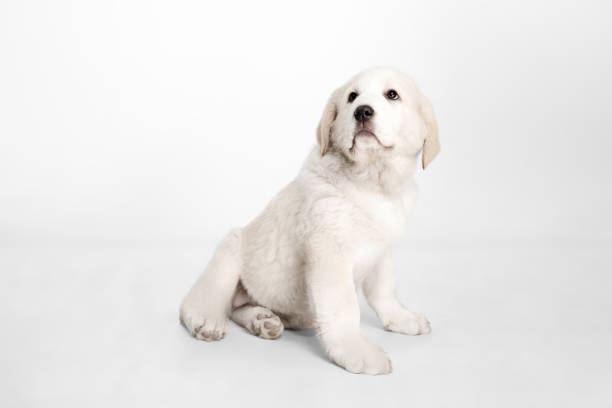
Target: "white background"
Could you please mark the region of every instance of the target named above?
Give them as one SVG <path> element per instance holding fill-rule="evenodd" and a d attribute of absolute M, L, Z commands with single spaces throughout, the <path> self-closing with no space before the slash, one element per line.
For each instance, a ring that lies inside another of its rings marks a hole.
<path fill-rule="evenodd" d="M 612 381 L 611 218 L 612 84 L 612 6 L 606 1 L 312 2 L 5 1 L 0 4 L 0 246 L 0 335 L 0 406 L 100 406 L 201 404 L 266 406 L 316 404 L 410 406 L 610 406 Z M 311 331 L 287 333 L 276 343 L 253 338 L 234 325 L 224 341 L 210 345 L 190 339 L 177 322 L 178 302 L 204 266 L 217 240 L 230 228 L 248 223 L 297 172 L 315 139 L 314 130 L 329 93 L 356 72 L 374 65 L 392 65 L 414 76 L 437 110 L 443 153 L 418 177 L 422 192 L 406 238 L 399 243 L 396 257 L 402 302 L 430 316 L 434 330 L 430 337 L 411 338 L 382 331 L 369 310 L 361 316 L 366 332 L 387 350 L 394 363 L 394 374 L 379 378 L 352 376 L 327 362 Z"/>

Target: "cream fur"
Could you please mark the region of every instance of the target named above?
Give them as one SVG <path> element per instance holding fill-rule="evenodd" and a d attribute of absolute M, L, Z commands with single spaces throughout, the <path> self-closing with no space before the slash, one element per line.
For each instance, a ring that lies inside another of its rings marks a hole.
<path fill-rule="evenodd" d="M 423 167 L 427 166 L 439 151 L 437 128 L 431 104 L 419 91 L 411 78 L 391 68 L 374 68 L 360 73 L 333 93 L 324 111 L 317 132 L 318 146 L 311 151 L 298 176 L 275 197 L 258 217 L 242 229 L 233 230 L 220 244 L 205 271 L 184 299 L 180 311 L 181 322 L 196 337 L 207 341 L 220 339 L 226 334 L 228 317 L 263 338 L 275 338 L 285 328 L 316 327 L 321 343 L 335 363 L 354 373 L 382 374 L 391 372 L 391 363 L 384 351 L 367 339 L 359 329 L 359 310 L 356 293 L 359 288 L 387 330 L 414 335 L 430 332 L 429 322 L 422 316 L 405 310 L 397 300 L 391 261 L 391 244 L 399 237 L 417 194 L 413 176 L 418 162 L 418 155 L 423 151 Z M 353 116 L 355 109 L 365 103 L 376 111 L 370 125 L 376 136 L 356 136 L 357 122 Z M 262 335 L 262 321 L 277 316 L 282 323 L 279 328 L 276 320 L 270 320 L 271 334 Z M 384 96 L 389 89 L 395 89 L 400 96 L 399 100 L 390 100 Z M 351 104 L 347 101 L 351 91 L 360 94 Z"/>

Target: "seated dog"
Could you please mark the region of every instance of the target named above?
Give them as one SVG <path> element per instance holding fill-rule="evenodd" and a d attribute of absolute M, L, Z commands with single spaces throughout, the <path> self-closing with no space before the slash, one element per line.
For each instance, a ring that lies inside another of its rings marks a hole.
<path fill-rule="evenodd" d="M 417 194 L 414 177 L 420 152 L 425 169 L 440 151 L 436 120 L 431 103 L 420 92 L 411 78 L 391 68 L 374 68 L 360 73 L 332 93 L 317 129 L 317 145 L 310 153 L 297 177 L 274 198 L 259 216 L 243 228 L 231 231 L 220 243 L 205 270 L 183 301 L 180 310 L 180 321 L 198 339 L 209 341 L 224 338 L 229 317 L 253 334 L 269 339 L 279 338 L 285 328 L 316 328 L 322 345 L 335 363 L 353 373 L 382 374 L 391 372 L 391 363 L 384 351 L 364 336 L 360 330 L 360 313 L 356 292 L 360 288 L 386 330 L 413 335 L 430 333 L 430 324 L 424 316 L 405 310 L 396 298 L 391 252 L 392 242 L 399 237 Z"/>

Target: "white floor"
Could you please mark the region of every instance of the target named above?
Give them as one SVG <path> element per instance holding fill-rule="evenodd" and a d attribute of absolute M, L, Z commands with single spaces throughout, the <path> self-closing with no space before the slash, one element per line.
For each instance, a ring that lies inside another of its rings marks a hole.
<path fill-rule="evenodd" d="M 543 245 L 536 243 L 517 248 L 507 245 L 448 245 L 442 248 L 401 246 L 396 256 L 401 298 L 406 306 L 429 316 L 434 330 L 430 336 L 412 337 L 385 332 L 367 307 L 362 307 L 362 330 L 385 349 L 393 360 L 393 374 L 375 377 L 350 374 L 330 363 L 318 344 L 313 331 L 287 332 L 277 341 L 257 339 L 233 324 L 225 340 L 211 344 L 192 339 L 178 323 L 178 306 L 182 296 L 197 277 L 212 249 L 0 249 L 0 317 L 2 324 L 0 343 L 0 407 L 218 406 L 223 407 L 326 406 L 345 407 L 612 407 L 612 260 L 608 243 L 578 248 L 567 245 Z"/>

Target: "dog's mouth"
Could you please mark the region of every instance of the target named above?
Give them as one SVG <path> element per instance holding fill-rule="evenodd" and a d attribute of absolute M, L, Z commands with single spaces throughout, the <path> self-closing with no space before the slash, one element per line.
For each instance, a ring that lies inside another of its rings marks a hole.
<path fill-rule="evenodd" d="M 360 136 L 373 137 L 377 140 L 379 140 L 378 139 L 375 133 L 369 129 L 365 128 L 362 128 L 355 133 L 355 138 Z"/>
<path fill-rule="evenodd" d="M 354 135 L 351 148 L 349 150 L 353 150 L 355 146 L 356 139 L 359 137 L 369 138 L 373 138 L 380 146 L 386 149 L 390 149 L 394 146 L 387 146 L 382 143 L 373 130 L 369 128 L 362 124 L 362 125 L 358 127 Z"/>

